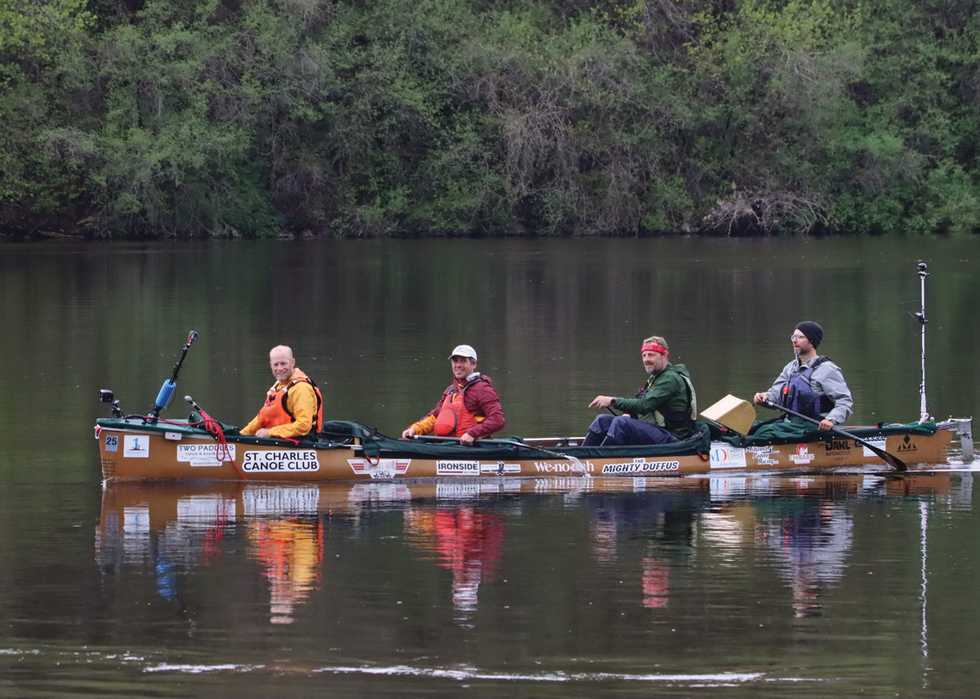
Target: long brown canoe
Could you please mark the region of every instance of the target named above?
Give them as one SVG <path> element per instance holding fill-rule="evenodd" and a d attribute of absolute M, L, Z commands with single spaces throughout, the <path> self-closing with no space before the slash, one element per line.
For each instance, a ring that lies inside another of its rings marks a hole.
<path fill-rule="evenodd" d="M 675 444 L 619 447 L 582 447 L 575 438 L 487 439 L 466 447 L 456 442 L 393 439 L 355 422 L 330 422 L 316 440 L 293 441 L 260 439 L 228 432 L 225 443 L 219 444 L 213 435 L 185 421 L 157 421 L 142 417 L 98 419 L 95 429 L 104 481 L 179 480 L 204 480 L 290 482 L 393 480 L 428 478 L 566 477 L 570 476 L 657 477 L 744 471 L 810 472 L 847 467 L 887 468 L 873 451 L 851 439 L 814 432 L 799 442 L 760 444 L 734 434 L 722 435 L 705 424 L 693 438 Z M 956 421 L 848 428 L 849 432 L 911 465 L 948 464 L 952 437 L 963 426 Z"/>

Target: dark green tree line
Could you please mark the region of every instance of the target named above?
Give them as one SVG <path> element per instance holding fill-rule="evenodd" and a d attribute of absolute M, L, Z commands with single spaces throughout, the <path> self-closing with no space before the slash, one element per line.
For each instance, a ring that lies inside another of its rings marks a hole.
<path fill-rule="evenodd" d="M 972 234 L 979 229 L 980 10 L 966 0 L 724 0 L 497 1 L 431 0 L 360 3 L 319 0 L 0 0 L 0 228 L 9 236 L 46 232 L 119 237 L 270 236 L 285 233 L 343 237 L 413 235 L 626 235 L 680 231 L 729 235 L 828 232 Z"/>

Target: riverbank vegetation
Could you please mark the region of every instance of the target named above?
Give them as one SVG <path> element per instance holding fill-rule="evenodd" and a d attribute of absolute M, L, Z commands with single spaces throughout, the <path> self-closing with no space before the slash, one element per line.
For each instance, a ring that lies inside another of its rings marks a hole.
<path fill-rule="evenodd" d="M 376 0 L 369 3 L 310 0 L 0 0 L 0 232 L 15 237 L 55 233 L 90 237 L 502 235 L 636 235 L 671 231 L 726 235 L 842 232 L 971 235 L 980 229 L 980 11 L 972 0 L 531 0 Z"/>

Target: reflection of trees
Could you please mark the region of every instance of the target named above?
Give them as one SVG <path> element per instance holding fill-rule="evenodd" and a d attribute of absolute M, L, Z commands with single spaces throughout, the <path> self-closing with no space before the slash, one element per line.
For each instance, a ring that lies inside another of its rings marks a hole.
<path fill-rule="evenodd" d="M 460 506 L 452 509 L 433 509 L 412 508 L 405 512 L 405 527 L 409 540 L 435 556 L 437 566 L 452 571 L 452 599 L 455 609 L 464 617 L 474 613 L 477 607 L 479 586 L 483 579 L 493 575 L 499 562 L 504 535 L 503 518 L 498 514 L 479 511 L 470 506 Z"/>
<path fill-rule="evenodd" d="M 322 523 L 298 520 L 252 520 L 248 525 L 248 537 L 254 548 L 254 556 L 263 565 L 265 574 L 270 584 L 270 622 L 275 623 L 293 623 L 294 606 L 306 600 L 312 591 L 318 588 L 321 580 L 321 566 L 323 555 L 323 534 Z"/>

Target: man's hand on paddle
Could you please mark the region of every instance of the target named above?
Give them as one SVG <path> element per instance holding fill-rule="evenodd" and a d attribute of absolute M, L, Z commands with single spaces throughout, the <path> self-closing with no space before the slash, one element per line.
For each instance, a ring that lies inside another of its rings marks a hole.
<path fill-rule="evenodd" d="M 473 436 L 467 432 L 464 432 L 459 438 L 460 444 L 467 445 L 472 445 L 475 440 Z"/>
<path fill-rule="evenodd" d="M 613 396 L 597 395 L 588 406 L 591 408 L 598 408 L 602 409 L 609 408 L 615 399 Z"/>
<path fill-rule="evenodd" d="M 767 394 L 759 392 L 755 394 L 753 398 L 753 402 L 758 405 L 762 405 L 767 399 Z"/>
<path fill-rule="evenodd" d="M 819 423 L 819 429 L 822 431 L 827 431 L 833 429 L 835 423 L 827 418 L 823 418 Z"/>

